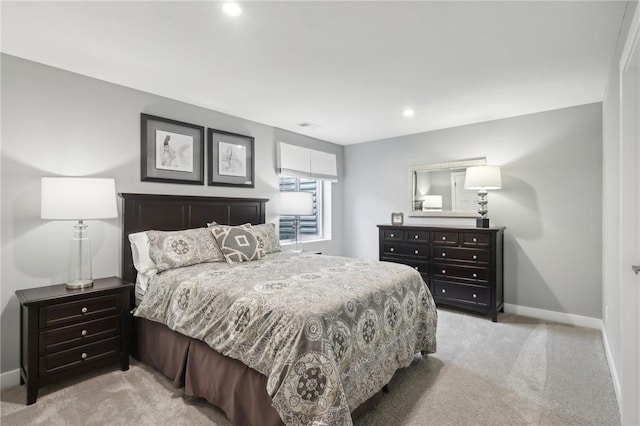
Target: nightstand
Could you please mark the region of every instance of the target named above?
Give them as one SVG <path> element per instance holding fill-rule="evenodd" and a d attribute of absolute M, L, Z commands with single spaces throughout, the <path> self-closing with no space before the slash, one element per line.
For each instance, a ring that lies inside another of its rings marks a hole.
<path fill-rule="evenodd" d="M 15 291 L 20 304 L 20 318 L 21 384 L 27 383 L 27 405 L 35 403 L 39 386 L 118 361 L 123 372 L 129 369 L 130 292 L 134 285 L 117 277 L 94 279 L 94 286 L 83 289 L 67 289 L 65 284 L 54 285 Z"/>

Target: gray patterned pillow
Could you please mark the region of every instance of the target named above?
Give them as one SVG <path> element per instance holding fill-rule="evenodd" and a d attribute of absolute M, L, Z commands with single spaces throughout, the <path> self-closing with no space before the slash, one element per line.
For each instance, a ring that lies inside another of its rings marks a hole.
<path fill-rule="evenodd" d="M 265 252 L 259 245 L 258 241 L 251 228 L 251 225 L 230 226 L 222 225 L 212 225 L 209 228 L 218 245 L 223 253 L 227 263 L 237 263 L 259 259 L 265 256 Z"/>
<path fill-rule="evenodd" d="M 272 223 L 265 224 L 253 225 L 251 229 L 258 241 L 260 248 L 264 249 L 265 253 L 266 254 L 283 251 L 280 244 L 279 239 L 276 233 L 275 227 L 276 226 Z"/>
<path fill-rule="evenodd" d="M 226 260 L 224 256 L 213 237 L 207 228 L 198 228 L 178 231 L 147 231 L 147 235 L 149 239 L 149 256 L 158 267 L 159 272 L 170 269 L 208 262 L 218 262 Z"/>

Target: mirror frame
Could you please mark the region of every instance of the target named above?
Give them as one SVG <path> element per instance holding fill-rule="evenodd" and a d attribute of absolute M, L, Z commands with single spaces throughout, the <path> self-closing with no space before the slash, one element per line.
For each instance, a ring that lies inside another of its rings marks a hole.
<path fill-rule="evenodd" d="M 408 170 L 408 183 L 409 217 L 478 217 L 477 211 L 455 211 L 451 210 L 433 211 L 414 210 L 414 198 L 416 182 L 414 175 L 419 172 L 447 170 L 454 169 L 464 169 L 473 166 L 486 165 L 486 157 L 472 159 L 422 165 L 410 166 Z"/>

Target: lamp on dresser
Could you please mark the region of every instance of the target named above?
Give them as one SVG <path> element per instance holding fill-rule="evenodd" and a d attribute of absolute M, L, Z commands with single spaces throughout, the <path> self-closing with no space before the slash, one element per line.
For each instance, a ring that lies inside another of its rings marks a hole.
<path fill-rule="evenodd" d="M 41 182 L 41 218 L 55 220 L 77 220 L 71 242 L 67 282 L 66 286 L 73 289 L 89 287 L 93 285 L 91 260 L 91 246 L 86 225 L 83 220 L 117 218 L 115 179 L 70 177 L 42 177 Z"/>
<path fill-rule="evenodd" d="M 496 166 L 485 165 L 483 166 L 474 166 L 466 168 L 464 188 L 478 191 L 478 212 L 481 216 L 476 219 L 476 227 L 481 228 L 489 228 L 489 218 L 486 216 L 488 211 L 487 206 L 488 203 L 487 198 L 488 190 L 492 190 L 501 189 L 501 174 L 500 167 Z"/>
<path fill-rule="evenodd" d="M 295 250 L 299 250 L 300 216 L 313 215 L 314 213 L 313 200 L 313 193 L 301 191 L 296 192 L 290 191 L 285 192 L 280 192 L 280 216 L 293 216 L 295 221 L 294 225 L 295 229 Z"/>

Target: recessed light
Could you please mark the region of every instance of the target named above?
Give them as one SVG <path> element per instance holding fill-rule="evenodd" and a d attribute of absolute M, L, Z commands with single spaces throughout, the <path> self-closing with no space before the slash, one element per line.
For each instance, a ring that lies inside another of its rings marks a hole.
<path fill-rule="evenodd" d="M 415 112 L 413 109 L 408 108 L 403 111 L 403 115 L 406 117 L 410 117 L 414 116 Z"/>
<path fill-rule="evenodd" d="M 242 9 L 241 8 L 237 3 L 228 2 L 223 4 L 222 9 L 224 13 L 228 15 L 233 17 L 238 16 L 242 13 Z"/>

